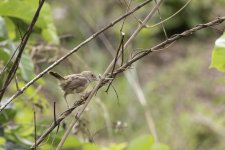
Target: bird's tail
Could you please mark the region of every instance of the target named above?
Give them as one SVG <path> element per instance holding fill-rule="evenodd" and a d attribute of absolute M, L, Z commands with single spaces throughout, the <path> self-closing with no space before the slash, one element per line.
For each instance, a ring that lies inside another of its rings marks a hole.
<path fill-rule="evenodd" d="M 58 74 L 58 73 L 50 71 L 49 74 L 56 78 L 57 79 L 61 81 L 66 79 L 65 78 Z"/>

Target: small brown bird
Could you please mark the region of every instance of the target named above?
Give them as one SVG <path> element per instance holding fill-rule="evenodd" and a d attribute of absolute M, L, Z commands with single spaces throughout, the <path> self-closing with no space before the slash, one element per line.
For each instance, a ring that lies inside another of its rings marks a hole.
<path fill-rule="evenodd" d="M 84 71 L 79 74 L 73 74 L 65 76 L 64 77 L 55 72 L 50 71 L 49 74 L 55 77 L 59 82 L 59 84 L 62 90 L 65 92 L 64 95 L 65 100 L 68 107 L 69 109 L 69 106 L 66 97 L 69 94 L 82 93 L 88 86 L 92 81 L 96 81 L 99 79 L 90 71 Z"/>

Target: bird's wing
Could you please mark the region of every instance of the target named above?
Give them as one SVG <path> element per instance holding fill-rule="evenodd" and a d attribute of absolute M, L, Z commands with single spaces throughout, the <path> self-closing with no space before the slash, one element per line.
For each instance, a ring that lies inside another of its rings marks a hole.
<path fill-rule="evenodd" d="M 67 76 L 66 84 L 65 82 L 64 84 L 63 89 L 67 90 L 66 91 L 70 90 L 68 91 L 73 91 L 75 89 L 79 89 L 81 87 L 86 87 L 86 86 L 88 82 L 89 81 L 85 78 L 80 76 Z"/>

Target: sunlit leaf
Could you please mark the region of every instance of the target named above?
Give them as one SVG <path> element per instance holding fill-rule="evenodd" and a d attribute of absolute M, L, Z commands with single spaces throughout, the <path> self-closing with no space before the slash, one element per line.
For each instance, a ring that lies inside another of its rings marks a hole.
<path fill-rule="evenodd" d="M 150 135 L 143 135 L 139 137 L 131 141 L 131 142 L 128 147 L 128 150 L 151 150 L 152 147 L 154 143 L 154 140 L 152 136 Z"/>
<path fill-rule="evenodd" d="M 6 140 L 2 137 L 0 137 L 0 145 L 4 145 Z"/>
<path fill-rule="evenodd" d="M 15 39 L 16 37 L 16 27 L 12 20 L 10 18 L 6 17 L 4 18 L 6 26 L 9 39 Z"/>
<path fill-rule="evenodd" d="M 214 49 L 213 50 L 212 54 L 211 63 L 210 67 L 212 68 L 216 68 L 218 70 L 222 72 L 225 72 L 225 32 L 220 38 L 216 40 Z"/>
<path fill-rule="evenodd" d="M 119 144 L 112 144 L 109 146 L 110 147 L 106 149 L 108 150 L 124 150 L 127 146 L 127 144 L 126 143 L 123 143 Z"/>
<path fill-rule="evenodd" d="M 82 150 L 102 150 L 100 149 L 102 148 L 97 145 L 89 143 L 86 143 L 88 144 L 84 144 L 82 147 Z"/>
<path fill-rule="evenodd" d="M 82 144 L 79 140 L 80 139 L 78 139 L 74 136 L 69 136 L 66 140 L 64 144 L 63 148 L 70 148 L 81 147 L 81 143 Z"/>

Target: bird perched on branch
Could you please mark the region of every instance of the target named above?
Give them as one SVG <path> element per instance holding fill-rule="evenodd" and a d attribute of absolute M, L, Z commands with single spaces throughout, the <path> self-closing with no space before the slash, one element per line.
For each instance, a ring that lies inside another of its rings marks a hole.
<path fill-rule="evenodd" d="M 68 109 L 69 107 L 66 97 L 69 94 L 82 93 L 88 86 L 91 82 L 95 81 L 99 80 L 98 79 L 95 74 L 94 74 L 90 71 L 84 71 L 79 74 L 73 74 L 65 76 L 64 77 L 55 72 L 50 71 L 49 74 L 56 78 L 59 82 L 59 84 L 61 88 L 65 93 L 64 92 L 64 96 Z"/>

